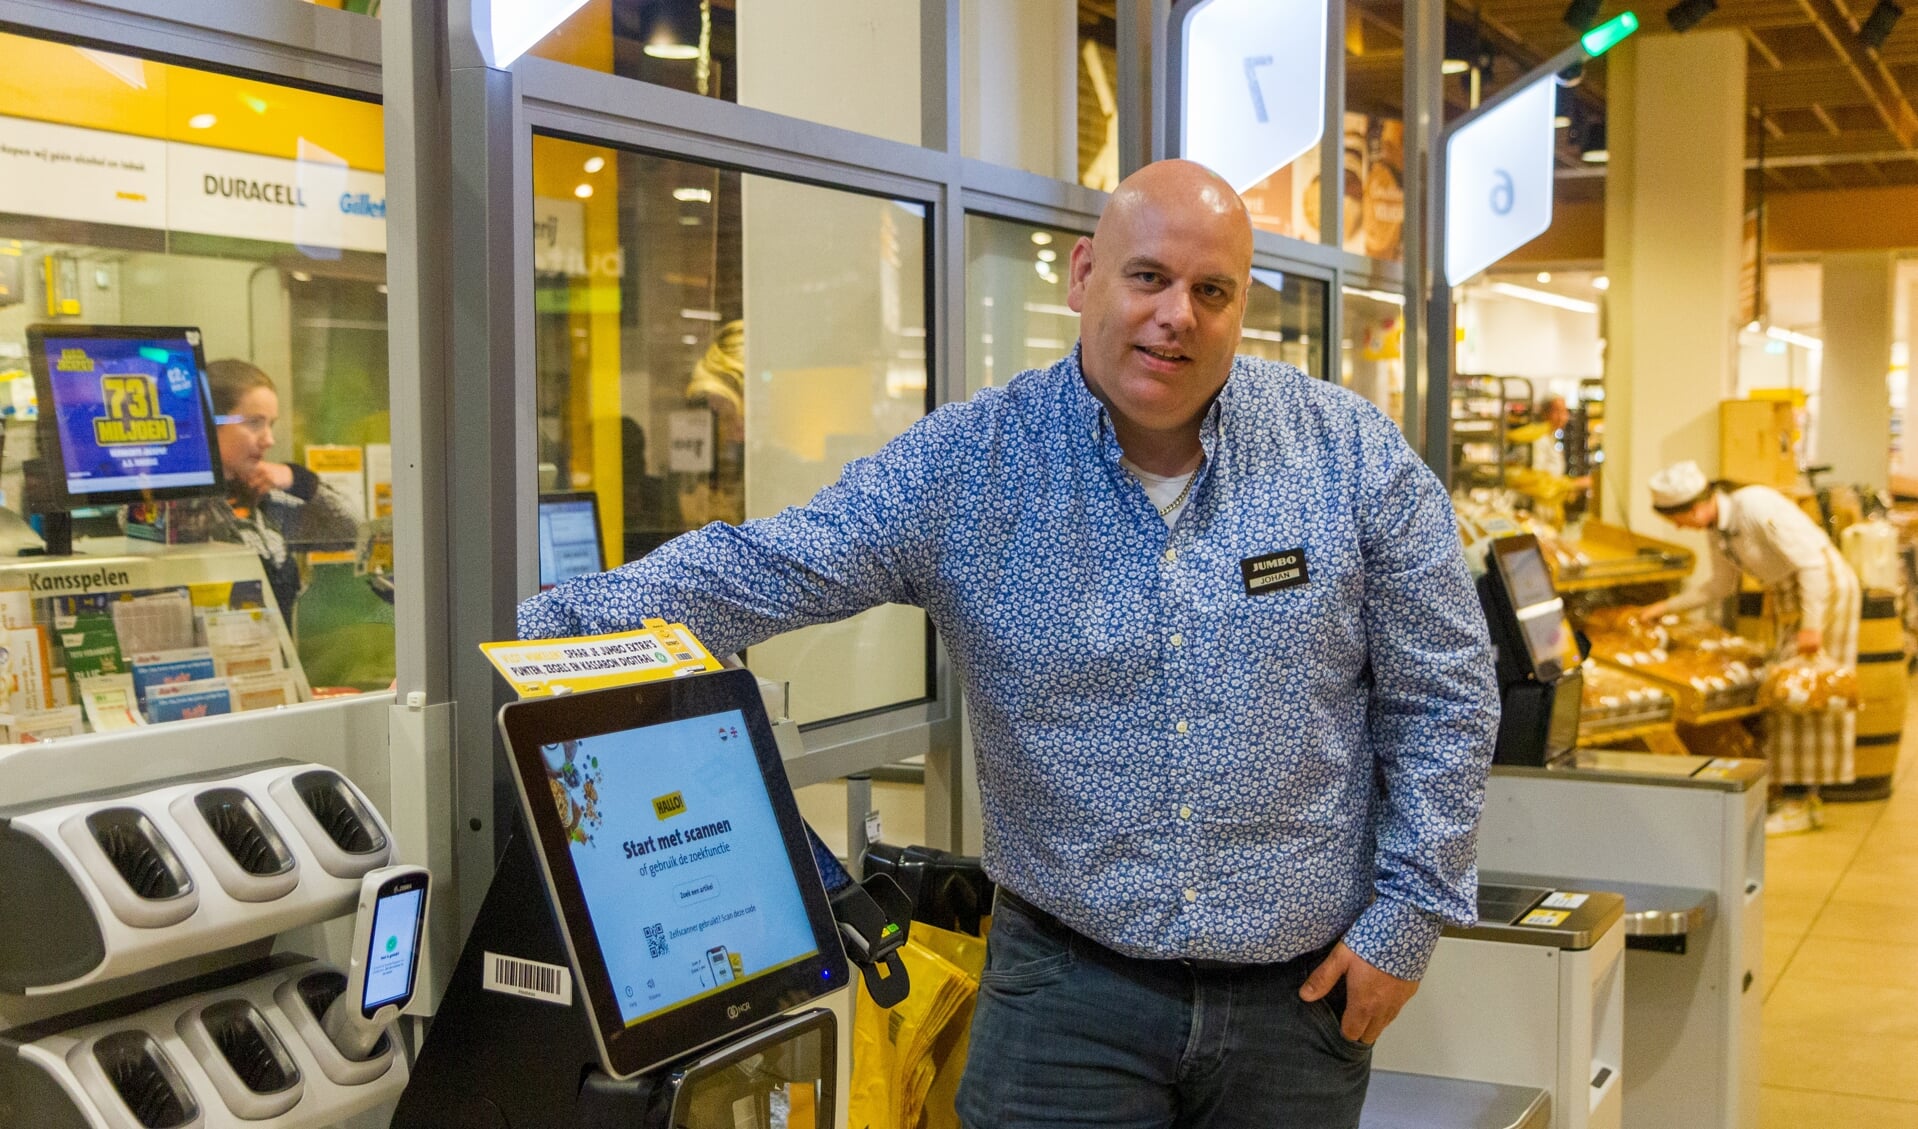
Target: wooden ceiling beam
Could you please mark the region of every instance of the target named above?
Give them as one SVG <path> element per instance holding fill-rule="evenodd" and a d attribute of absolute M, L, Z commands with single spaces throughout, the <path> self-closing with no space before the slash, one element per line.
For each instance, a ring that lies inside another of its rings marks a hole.
<path fill-rule="evenodd" d="M 1858 42 L 1849 14 L 1840 7 L 1837 0 L 1798 0 L 1801 7 L 1841 61 L 1852 74 L 1869 103 L 1878 114 L 1901 147 L 1910 148 L 1918 137 L 1918 115 L 1881 59 Z"/>
<path fill-rule="evenodd" d="M 1840 135 L 1842 131 L 1837 123 L 1824 108 L 1821 104 L 1814 102 L 1809 105 L 1810 111 L 1819 122 L 1831 135 L 1836 136 Z"/>
<path fill-rule="evenodd" d="M 1784 65 L 1778 55 L 1767 46 L 1752 27 L 1747 26 L 1743 28 L 1745 38 L 1750 46 L 1772 70 L 1782 70 Z"/>

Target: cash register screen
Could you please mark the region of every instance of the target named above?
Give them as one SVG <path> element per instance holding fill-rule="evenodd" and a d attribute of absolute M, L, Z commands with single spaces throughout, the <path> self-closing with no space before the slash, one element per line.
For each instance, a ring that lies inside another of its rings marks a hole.
<path fill-rule="evenodd" d="M 605 571 L 596 495 L 583 493 L 544 494 L 539 498 L 538 514 L 540 586 L 543 591 L 574 577 Z"/>
<path fill-rule="evenodd" d="M 224 490 L 199 330 L 185 327 L 38 325 L 28 327 L 29 351 L 40 407 L 42 438 L 58 465 L 57 481 L 67 497 L 65 508 L 220 494 Z"/>
<path fill-rule="evenodd" d="M 1493 546 L 1497 567 L 1534 671 L 1541 680 L 1551 680 L 1581 662 L 1577 642 L 1536 541 L 1529 537 L 1502 539 Z"/>
<path fill-rule="evenodd" d="M 608 1071 L 623 1077 L 847 984 L 836 928 L 751 674 L 729 672 L 510 705 L 501 714 L 544 860 L 608 1057 Z"/>

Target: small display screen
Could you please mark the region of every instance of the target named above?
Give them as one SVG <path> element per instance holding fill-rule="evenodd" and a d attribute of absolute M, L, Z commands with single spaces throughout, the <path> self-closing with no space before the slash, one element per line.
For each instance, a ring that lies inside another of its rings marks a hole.
<path fill-rule="evenodd" d="M 1528 544 L 1518 549 L 1497 552 L 1496 559 L 1534 669 L 1546 677 L 1575 667 L 1581 662 L 1577 640 L 1537 544 Z"/>
<path fill-rule="evenodd" d="M 208 394 L 200 365 L 198 331 L 178 330 L 178 336 L 40 335 L 37 365 L 46 377 L 41 412 L 51 416 L 68 495 L 77 499 L 144 493 L 212 492 L 220 483 L 217 448 L 212 432 Z"/>
<path fill-rule="evenodd" d="M 818 955 L 815 935 L 742 712 L 734 710 L 542 746 L 554 802 L 569 841 L 570 856 L 624 1026 L 631 1027 L 663 1012 Z"/>
<path fill-rule="evenodd" d="M 384 895 L 376 903 L 374 921 L 365 964 L 366 969 L 362 1011 L 369 1014 L 388 1004 L 404 1000 L 411 995 L 425 893 L 423 886 Z"/>
<path fill-rule="evenodd" d="M 600 531 L 596 504 L 591 497 L 568 496 L 563 498 L 541 498 L 538 511 L 540 587 L 545 590 L 571 578 L 603 571 Z"/>

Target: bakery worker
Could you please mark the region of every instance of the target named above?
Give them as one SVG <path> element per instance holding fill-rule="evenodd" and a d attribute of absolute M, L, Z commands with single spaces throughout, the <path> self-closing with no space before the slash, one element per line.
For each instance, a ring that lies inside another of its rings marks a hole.
<path fill-rule="evenodd" d="M 1198 164 L 1165 160 L 1127 177 L 1071 256 L 1068 304 L 1082 316 L 1079 346 L 1055 364 L 936 411 L 800 507 L 736 527 L 712 523 L 612 572 L 571 580 L 520 605 L 521 636 L 546 637 L 630 630 L 652 615 L 685 622 L 716 654 L 892 601 L 926 608 L 964 681 L 979 766 L 986 869 L 1000 887 L 958 1108 L 967 1126 L 1356 1126 L 1369 1074 L 1371 1045 L 1414 992 L 1444 924 L 1475 919 L 1474 842 L 1498 711 L 1488 640 L 1445 490 L 1370 402 L 1287 365 L 1237 356 L 1253 242 L 1246 209 L 1229 184 Z"/>
<path fill-rule="evenodd" d="M 1563 396 L 1552 393 L 1539 403 L 1538 419 L 1547 425 L 1546 432 L 1533 442 L 1531 467 L 1560 477 L 1566 474 L 1566 465 L 1562 436 L 1563 430 L 1570 421 L 1571 415 Z M 1585 475 L 1572 480 L 1573 492 L 1582 492 L 1590 488 L 1591 476 Z"/>
<path fill-rule="evenodd" d="M 1775 596 L 1784 650 L 1809 655 L 1822 651 L 1841 665 L 1856 666 L 1862 595 L 1859 580 L 1824 532 L 1793 502 L 1771 487 L 1754 485 L 1728 490 L 1708 480 L 1695 462 L 1686 461 L 1657 472 L 1649 482 L 1654 508 L 1680 528 L 1711 531 L 1712 574 L 1704 585 L 1643 610 L 1647 619 L 1721 602 L 1738 592 L 1740 572 L 1750 575 Z M 1768 725 L 1766 745 L 1776 783 L 1812 786 L 1853 781 L 1854 714 L 1846 713 L 1836 732 L 1813 732 L 1782 724 Z"/>

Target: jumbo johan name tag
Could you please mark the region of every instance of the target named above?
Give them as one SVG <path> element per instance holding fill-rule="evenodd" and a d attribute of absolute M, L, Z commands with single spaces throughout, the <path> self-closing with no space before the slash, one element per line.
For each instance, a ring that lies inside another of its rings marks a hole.
<path fill-rule="evenodd" d="M 1241 560 L 1241 570 L 1246 594 L 1256 596 L 1304 585 L 1308 582 L 1307 566 L 1303 549 L 1299 548 Z"/>

